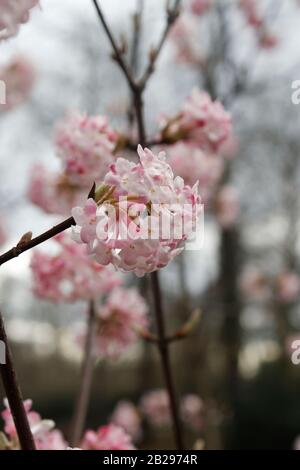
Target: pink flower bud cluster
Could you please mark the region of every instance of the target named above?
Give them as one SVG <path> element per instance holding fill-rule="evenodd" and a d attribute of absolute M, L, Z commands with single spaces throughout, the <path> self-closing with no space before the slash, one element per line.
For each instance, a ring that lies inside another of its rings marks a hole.
<path fill-rule="evenodd" d="M 5 111 L 10 110 L 23 103 L 31 92 L 35 81 L 35 71 L 33 65 L 25 57 L 17 56 L 9 63 L 0 67 L 0 80 L 4 82 L 6 86 L 5 89 L 5 99 L 6 103 L 0 106 L 0 111 Z"/>
<path fill-rule="evenodd" d="M 55 302 L 72 302 L 80 300 L 98 298 L 111 291 L 112 289 L 121 284 L 121 279 L 114 271 L 100 265 L 88 257 L 85 246 L 75 243 L 65 235 L 60 235 L 55 238 L 58 248 L 58 253 L 54 255 L 50 255 L 44 252 L 36 250 L 33 254 L 31 264 L 33 279 L 34 291 L 37 296 Z"/>
<path fill-rule="evenodd" d="M 19 27 L 22 23 L 26 23 L 29 19 L 30 8 L 31 9 L 39 4 L 39 0 L 0 0 L 0 41 L 16 35 L 18 31 Z"/>
<path fill-rule="evenodd" d="M 104 304 L 98 307 L 97 312 L 97 331 L 94 346 L 94 352 L 95 356 L 100 357 L 118 358 L 132 345 L 139 339 L 137 331 L 148 326 L 148 317 L 147 319 L 148 308 L 144 300 L 135 288 L 126 288 L 118 287 L 109 294 Z"/>
<path fill-rule="evenodd" d="M 300 279 L 297 273 L 290 271 L 285 271 L 272 278 L 273 277 L 268 276 L 257 269 L 252 267 L 247 267 L 241 275 L 240 284 L 242 292 L 248 297 L 256 301 L 267 301 L 274 297 L 281 303 L 291 303 L 296 301 L 300 295 Z"/>
<path fill-rule="evenodd" d="M 182 398 L 181 405 L 181 416 L 184 423 L 189 427 L 195 431 L 198 432 L 202 431 L 204 426 L 204 412 L 205 410 L 204 403 L 198 395 L 193 394 L 189 394 Z"/>
<path fill-rule="evenodd" d="M 89 117 L 85 114 L 73 113 L 66 120 L 58 125 L 56 139 L 57 153 L 62 162 L 65 173 L 73 184 L 84 186 L 89 189 L 95 181 L 97 182 L 102 181 L 109 168 L 109 165 L 114 162 L 114 157 L 113 153 L 116 147 L 118 138 L 118 134 L 110 128 L 106 117 L 102 116 L 97 116 Z"/>
<path fill-rule="evenodd" d="M 70 448 L 64 438 L 61 432 L 55 428 L 55 423 L 51 420 L 43 420 L 39 414 L 32 410 L 32 401 L 27 399 L 24 403 L 26 413 L 37 450 L 122 450 L 133 450 L 135 449 L 130 436 L 126 433 L 124 429 L 113 424 L 100 427 L 97 431 L 93 431 L 89 430 L 85 432 L 81 443 L 80 448 Z M 12 414 L 6 399 L 5 400 L 5 409 L 1 414 L 4 421 L 4 433 L 0 433 L 0 450 L 20 450 L 20 446 Z"/>
<path fill-rule="evenodd" d="M 183 244 L 192 233 L 195 228 L 201 208 L 197 184 L 191 188 L 185 184 L 182 178 L 174 177 L 171 167 L 166 161 L 165 153 L 154 155 L 150 150 L 139 147 L 138 152 L 141 161 L 136 164 L 120 157 L 115 164 L 111 165 L 109 173 L 105 176 L 104 183 L 110 188 L 108 199 L 98 204 L 90 198 L 84 207 L 73 208 L 72 214 L 77 224 L 74 230 L 74 236 L 77 241 L 88 245 L 89 252 L 93 254 L 98 262 L 104 265 L 113 264 L 116 268 L 126 272 L 134 272 L 138 277 L 164 267 L 183 250 Z M 161 219 L 169 227 L 168 233 L 164 233 L 161 229 Z"/>
<path fill-rule="evenodd" d="M 294 272 L 283 272 L 277 277 L 276 282 L 276 288 L 278 299 L 283 302 L 292 302 L 299 297 L 300 293 L 300 280 L 299 275 Z"/>
<path fill-rule="evenodd" d="M 48 171 L 43 165 L 37 164 L 31 170 L 31 176 L 27 194 L 30 201 L 39 207 L 45 212 L 49 214 L 58 214 L 66 216 L 70 214 L 72 207 L 85 202 L 87 195 L 86 190 L 70 182 L 67 176 L 60 172 L 54 172 Z"/>
<path fill-rule="evenodd" d="M 113 424 L 125 430 L 131 437 L 134 442 L 139 441 L 142 435 L 141 418 L 140 414 L 136 406 L 132 403 L 128 401 L 123 400 L 118 403 L 111 416 L 110 421 Z"/>
<path fill-rule="evenodd" d="M 240 0 L 239 4 L 242 11 L 248 23 L 255 31 L 257 35 L 260 46 L 265 49 L 272 49 L 278 45 L 278 38 L 269 30 L 263 17 L 259 9 L 257 0 Z"/>
<path fill-rule="evenodd" d="M 24 405 L 25 409 L 33 437 L 38 450 L 65 450 L 67 446 L 62 434 L 59 430 L 55 429 L 55 423 L 51 420 L 43 420 L 39 414 L 32 410 L 32 400 L 25 400 Z M 3 400 L 6 408 L 1 414 L 4 421 L 4 439 L 0 440 L 5 442 L 5 448 L 0 448 L 0 450 L 19 450 L 20 448 L 12 414 L 7 400 Z"/>
<path fill-rule="evenodd" d="M 227 185 L 220 188 L 216 195 L 214 203 L 215 214 L 217 219 L 222 228 L 228 229 L 232 227 L 236 222 L 238 218 L 240 211 L 240 205 L 239 198 L 237 192 L 233 186 Z"/>
<path fill-rule="evenodd" d="M 162 121 L 162 139 L 168 143 L 174 143 L 180 140 L 188 141 L 195 146 L 199 147 L 204 151 L 214 153 L 218 153 L 223 145 L 231 136 L 232 129 L 231 118 L 219 101 L 212 101 L 208 93 L 201 91 L 197 88 L 194 88 L 191 94 L 185 102 L 180 113 L 173 118 L 164 118 Z"/>
<path fill-rule="evenodd" d="M 121 428 L 112 424 L 103 426 L 96 431 L 89 430 L 85 433 L 82 441 L 80 447 L 83 450 L 134 450 L 135 448 L 133 444 L 129 435 Z"/>
<path fill-rule="evenodd" d="M 157 427 L 165 427 L 171 425 L 171 414 L 169 397 L 165 389 L 158 389 L 147 392 L 140 401 L 140 409 L 141 413 L 152 426 Z M 197 432 L 199 432 L 203 429 L 204 423 L 204 403 L 198 395 L 188 394 L 183 397 L 180 404 L 180 409 L 181 419 L 188 427 Z"/>

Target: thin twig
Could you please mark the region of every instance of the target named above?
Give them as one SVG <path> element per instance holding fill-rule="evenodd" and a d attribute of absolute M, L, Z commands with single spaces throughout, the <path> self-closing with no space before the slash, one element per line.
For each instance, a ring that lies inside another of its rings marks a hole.
<path fill-rule="evenodd" d="M 97 14 L 104 29 L 113 49 L 114 53 L 114 59 L 117 63 L 123 72 L 133 93 L 136 89 L 136 85 L 131 72 L 123 57 L 122 53 L 106 21 L 106 20 L 97 0 L 92 0 L 95 6 Z"/>
<path fill-rule="evenodd" d="M 86 419 L 91 392 L 92 381 L 95 364 L 95 358 L 93 352 L 93 347 L 97 324 L 95 306 L 94 300 L 91 300 L 89 304 L 89 313 L 87 325 L 87 331 L 81 376 L 80 387 L 78 394 L 74 415 L 72 429 L 73 430 L 71 442 L 74 447 L 78 445 L 82 436 L 83 431 Z"/>
<path fill-rule="evenodd" d="M 187 321 L 182 325 L 171 335 L 165 337 L 165 341 L 169 344 L 182 340 L 188 337 L 194 330 L 200 319 L 201 315 L 201 310 L 197 309 L 192 312 L 192 313 Z M 137 334 L 144 340 L 150 343 L 155 344 L 159 344 L 160 341 L 158 337 L 150 331 L 146 329 L 137 329 Z"/>
<path fill-rule="evenodd" d="M 76 225 L 75 221 L 72 216 L 49 230 L 25 243 L 19 244 L 9 250 L 0 256 L 0 266 L 9 261 L 19 256 L 24 252 L 29 250 L 39 245 L 71 227 L 72 225 Z"/>
<path fill-rule="evenodd" d="M 170 31 L 177 19 L 180 13 L 180 8 L 181 0 L 176 0 L 174 4 L 173 8 L 167 8 L 167 22 L 160 40 L 156 48 L 152 49 L 150 53 L 150 58 L 149 63 L 142 77 L 139 82 L 139 89 L 144 90 L 155 69 L 155 66 L 158 59 L 168 37 Z"/>
<path fill-rule="evenodd" d="M 22 450 L 35 450 L 35 445 L 33 437 L 27 417 L 25 409 L 23 404 L 23 400 L 14 366 L 11 352 L 7 337 L 3 320 L 1 313 L 0 314 L 0 340 L 4 343 L 6 352 L 6 363 L 0 366 L 0 372 L 5 392 L 13 418 L 20 444 Z"/>

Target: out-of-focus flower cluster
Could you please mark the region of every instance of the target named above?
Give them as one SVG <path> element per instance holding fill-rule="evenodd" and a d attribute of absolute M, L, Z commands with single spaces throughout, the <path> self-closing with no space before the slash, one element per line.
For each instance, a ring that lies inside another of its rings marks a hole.
<path fill-rule="evenodd" d="M 32 410 L 32 400 L 25 400 L 24 405 L 30 427 L 33 435 L 37 450 L 66 450 L 67 445 L 61 432 L 55 428 L 55 423 L 51 420 L 43 420 L 39 414 Z M 4 433 L 0 433 L 0 450 L 20 450 L 20 445 L 18 439 L 16 430 L 11 412 L 7 400 L 5 400 L 5 409 L 1 414 L 2 418 L 4 421 Z"/>
<path fill-rule="evenodd" d="M 135 288 L 123 288 L 119 287 L 111 292 L 108 296 L 104 304 L 99 307 L 97 311 L 97 335 L 94 348 L 96 356 L 103 357 L 119 357 L 123 351 L 136 341 L 138 337 L 136 330 L 145 328 L 148 324 L 147 317 L 148 309 L 145 302 Z"/>
<path fill-rule="evenodd" d="M 68 236 L 62 234 L 54 238 L 59 249 L 57 254 L 51 255 L 39 250 L 34 251 L 31 262 L 31 266 L 33 275 L 33 286 L 34 292 L 38 297 L 57 302 L 74 302 L 80 300 L 85 300 L 96 299 L 108 294 L 108 293 L 122 282 L 119 276 L 111 269 L 100 265 L 87 256 L 86 247 L 73 242 Z"/>
<path fill-rule="evenodd" d="M 239 214 L 239 202 L 237 194 L 233 187 L 221 185 L 222 179 L 228 160 L 234 156 L 237 149 L 237 141 L 233 138 L 231 118 L 219 101 L 213 102 L 208 94 L 195 88 L 184 104 L 181 111 L 177 115 L 169 117 L 165 116 L 161 118 L 161 132 L 160 139 L 167 145 L 168 161 L 175 175 L 181 176 L 187 184 L 193 185 L 199 182 L 199 190 L 202 200 L 206 207 L 213 210 L 221 226 L 228 228 L 236 222 Z"/>
<path fill-rule="evenodd" d="M 131 450 L 135 449 L 130 436 L 123 428 L 112 424 L 101 426 L 97 431 L 87 430 L 84 434 L 80 446 L 77 450 Z M 32 410 L 32 400 L 25 400 L 24 405 L 27 417 L 37 450 L 71 450 L 60 431 L 55 428 L 55 423 L 51 420 L 43 420 L 39 414 Z M 8 400 L 4 400 L 5 409 L 1 414 L 4 424 L 4 432 L 0 432 L 0 450 L 20 450 L 20 445 L 14 423 L 12 414 L 7 401 Z"/>
<path fill-rule="evenodd" d="M 0 9 L 1 13 L 0 20 L 0 41 L 16 35 L 18 31 L 21 24 L 26 23 L 29 19 L 30 10 L 39 4 L 39 0 L 0 0 Z"/>
<path fill-rule="evenodd" d="M 133 444 L 129 435 L 121 428 L 112 424 L 100 427 L 97 431 L 87 430 L 82 440 L 81 447 L 84 450 L 134 450 L 135 448 Z"/>
<path fill-rule="evenodd" d="M 144 432 L 149 426 L 155 430 L 170 427 L 172 422 L 169 400 L 169 397 L 165 389 L 154 389 L 144 394 L 140 400 L 139 404 L 135 406 L 132 402 L 126 401 L 122 401 L 118 403 L 111 416 L 110 421 L 111 423 L 120 427 L 127 433 L 135 443 L 140 441 L 144 436 Z M 188 394 L 183 396 L 180 402 L 180 416 L 183 424 L 189 429 L 198 435 L 202 433 L 205 425 L 205 407 L 203 401 L 198 395 L 192 394 Z"/>
<path fill-rule="evenodd" d="M 42 251 L 36 250 L 33 254 L 31 264 L 33 276 L 33 290 L 38 297 L 55 302 L 73 302 L 81 300 L 91 300 L 95 303 L 96 317 L 96 335 L 94 342 L 93 349 L 95 356 L 117 358 L 139 338 L 137 331 L 145 328 L 148 324 L 147 315 L 148 309 L 144 300 L 134 288 L 120 287 L 123 281 L 119 274 L 110 267 L 102 266 L 87 255 L 86 246 L 76 243 L 66 235 L 61 234 L 55 238 L 58 249 L 57 253 L 50 255 Z M 78 343 L 82 346 L 86 334 L 86 330 L 77 332 Z"/>
<path fill-rule="evenodd" d="M 19 55 L 11 60 L 9 63 L 0 67 L 0 79 L 5 85 L 5 103 L 0 105 L 0 111 L 8 111 L 23 103 L 29 95 L 35 82 L 35 71 L 33 66 L 29 60 Z"/>
<path fill-rule="evenodd" d="M 192 145 L 210 153 L 218 153 L 223 145 L 231 136 L 232 128 L 231 117 L 225 110 L 221 103 L 217 101 L 212 101 L 208 93 L 201 91 L 197 88 L 194 88 L 191 94 L 187 99 L 184 104 L 181 111 L 175 117 L 163 117 L 161 121 L 161 135 L 163 141 L 170 144 L 175 143 L 181 140 L 188 142 Z"/>
<path fill-rule="evenodd" d="M 79 186 L 72 183 L 66 175 L 59 172 L 54 172 L 48 171 L 42 164 L 37 164 L 32 169 L 30 183 L 28 189 L 28 196 L 31 202 L 41 208 L 45 212 L 49 214 L 59 214 L 64 215 L 69 214 L 72 207 L 82 203 L 86 200 L 86 192 Z"/>
<path fill-rule="evenodd" d="M 280 273 L 274 277 L 265 274 L 255 267 L 247 267 L 241 275 L 240 284 L 241 290 L 248 299 L 260 302 L 264 302 L 269 301 L 273 298 L 282 303 L 291 303 L 297 301 L 300 295 L 300 279 L 297 273 L 292 271 L 285 271 Z"/>
<path fill-rule="evenodd" d="M 97 116 L 89 117 L 85 114 L 74 113 L 68 117 L 68 119 L 58 125 L 56 139 L 57 155 L 61 160 L 63 165 L 63 169 L 70 182 L 76 185 L 84 187 L 88 189 L 92 186 L 93 182 L 101 182 L 108 171 L 110 164 L 114 162 L 114 157 L 113 153 L 116 147 L 118 139 L 117 133 L 110 128 L 106 117 L 102 116 Z"/>

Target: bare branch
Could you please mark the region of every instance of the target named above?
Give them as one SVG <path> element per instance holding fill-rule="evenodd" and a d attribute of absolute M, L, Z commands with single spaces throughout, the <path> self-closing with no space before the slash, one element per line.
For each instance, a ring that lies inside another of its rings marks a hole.
<path fill-rule="evenodd" d="M 108 25 L 104 16 L 101 8 L 97 0 L 92 0 L 94 4 L 100 21 L 104 29 L 113 49 L 114 55 L 114 59 L 118 64 L 120 68 L 123 72 L 132 91 L 134 92 L 136 89 L 136 84 L 133 77 L 131 72 L 123 57 L 122 52 L 117 43 Z"/>
<path fill-rule="evenodd" d="M 170 31 L 172 27 L 176 21 L 180 13 L 181 0 L 176 0 L 173 8 L 167 7 L 167 20 L 166 25 L 160 40 L 156 48 L 152 49 L 150 53 L 149 63 L 144 73 L 144 74 L 139 82 L 139 88 L 144 90 L 155 69 L 155 66 L 161 52 L 168 37 Z"/>

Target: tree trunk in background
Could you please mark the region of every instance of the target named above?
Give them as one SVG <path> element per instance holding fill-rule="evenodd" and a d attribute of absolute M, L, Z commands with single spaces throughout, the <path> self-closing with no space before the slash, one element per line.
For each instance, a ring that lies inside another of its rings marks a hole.
<path fill-rule="evenodd" d="M 233 227 L 228 229 L 223 229 L 221 237 L 220 258 L 220 275 L 219 282 L 223 320 L 222 332 L 221 334 L 226 353 L 225 364 L 225 380 L 226 382 L 224 390 L 226 402 L 230 419 L 230 424 L 234 425 L 234 421 L 238 395 L 238 384 L 239 380 L 238 359 L 241 339 L 240 318 L 240 302 L 238 288 L 238 278 L 240 258 L 240 252 L 239 233 L 237 227 Z"/>

